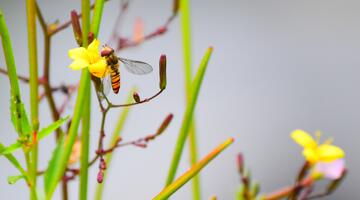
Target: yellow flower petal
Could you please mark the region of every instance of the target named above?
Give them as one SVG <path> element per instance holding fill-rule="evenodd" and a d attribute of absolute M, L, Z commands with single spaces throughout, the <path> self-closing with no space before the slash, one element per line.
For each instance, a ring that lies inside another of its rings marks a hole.
<path fill-rule="evenodd" d="M 95 63 L 90 65 L 89 68 L 90 73 L 95 76 L 99 78 L 103 78 L 107 73 L 107 63 L 105 59 L 100 59 L 99 61 Z"/>
<path fill-rule="evenodd" d="M 94 39 L 88 46 L 87 50 L 89 51 L 98 52 L 99 44 L 100 46 L 100 41 L 98 39 Z"/>
<path fill-rule="evenodd" d="M 87 56 L 88 57 L 86 52 L 87 52 L 85 48 L 83 47 L 77 47 L 79 48 L 70 49 L 68 52 L 68 54 L 70 58 L 75 60 L 78 59 L 82 59 L 87 60 Z"/>
<path fill-rule="evenodd" d="M 319 158 L 318 159 L 318 155 L 317 155 L 315 150 L 311 148 L 304 148 L 303 152 L 302 153 L 305 158 L 308 162 L 313 163 L 317 162 Z"/>
<path fill-rule="evenodd" d="M 319 160 L 326 162 L 330 162 L 344 157 L 345 156 L 345 152 L 339 147 L 333 145 L 325 144 L 321 144 L 316 150 L 317 155 L 318 153 Z"/>
<path fill-rule="evenodd" d="M 89 66 L 89 64 L 86 60 L 82 59 L 77 59 L 73 61 L 68 67 L 74 70 L 79 70 L 84 68 L 88 66 Z"/>
<path fill-rule="evenodd" d="M 316 148 L 317 146 L 317 144 L 313 138 L 306 132 L 302 130 L 296 130 L 292 132 L 291 136 L 293 140 L 301 146 L 305 148 Z"/>

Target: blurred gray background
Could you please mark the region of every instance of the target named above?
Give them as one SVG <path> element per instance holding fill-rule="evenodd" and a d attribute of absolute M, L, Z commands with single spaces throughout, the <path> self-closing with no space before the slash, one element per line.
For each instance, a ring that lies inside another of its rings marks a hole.
<path fill-rule="evenodd" d="M 200 158 L 229 137 L 235 137 L 235 142 L 201 172 L 202 199 L 207 199 L 215 193 L 219 199 L 233 199 L 239 183 L 235 160 L 237 152 L 244 152 L 246 159 L 246 165 L 251 168 L 252 176 L 262 184 L 262 192 L 268 192 L 293 182 L 296 173 L 302 164 L 301 148 L 292 141 L 289 135 L 292 130 L 300 128 L 311 132 L 323 130 L 323 139 L 334 135 L 335 143 L 346 150 L 349 175 L 344 183 L 334 195 L 325 199 L 360 200 L 360 194 L 356 191 L 360 182 L 359 136 L 360 124 L 360 90 L 360 67 L 360 2 L 355 0 L 249 1 L 245 0 L 231 1 L 212 1 L 198 0 L 191 3 L 192 20 L 193 66 L 197 67 L 207 46 L 215 46 L 201 91 L 196 111 Z M 162 95 L 149 103 L 132 108 L 128 122 L 122 134 L 125 141 L 135 139 L 150 133 L 156 129 L 166 115 L 171 112 L 175 115 L 174 121 L 164 134 L 153 142 L 145 149 L 130 147 L 117 149 L 105 189 L 104 199 L 149 199 L 157 194 L 164 185 L 184 111 L 184 93 L 180 20 L 176 18 L 165 35 L 144 43 L 141 47 L 120 52 L 120 56 L 150 62 L 155 68 L 155 72 L 148 76 L 134 76 L 122 70 L 122 88 L 119 95 L 110 97 L 116 102 L 123 102 L 131 86 L 138 85 L 140 96 L 145 97 L 152 95 L 158 89 L 157 66 L 159 55 L 165 53 L 168 58 L 168 88 Z M 25 2 L 20 0 L 0 0 L 0 6 L 5 15 L 11 35 L 19 74 L 28 75 L 27 36 Z M 145 32 L 151 31 L 164 22 L 171 13 L 171 1 L 152 0 L 133 0 L 119 31 L 124 35 L 131 35 L 136 17 L 141 17 L 145 24 Z M 76 46 L 71 27 L 54 36 L 52 42 L 51 73 L 53 85 L 78 82 L 80 73 L 67 68 L 71 61 L 67 55 L 67 50 Z M 0 99 L 0 124 L 1 130 L 0 141 L 8 146 L 17 139 L 9 118 L 9 84 L 6 76 L 0 75 L 1 94 Z M 18 173 L 4 158 L 0 158 L 0 197 L 8 199 L 28 199 L 28 193 L 24 182 L 8 185 L 6 179 L 8 175 L 14 175 Z M 80 9 L 80 1 L 52 1 L 38 0 L 47 22 L 68 20 L 71 9 Z M 99 39 L 103 42 L 107 41 L 111 33 L 115 18 L 119 11 L 119 0 L 112 0 L 105 5 Z M 91 152 L 94 156 L 100 121 L 100 114 L 94 94 L 93 96 Z M 53 137 L 49 136 L 40 145 L 40 168 L 45 167 L 54 147 Z M 173 195 L 172 199 L 191 199 L 191 184 L 189 183 Z M 41 126 L 51 123 L 47 101 L 41 103 Z M 111 132 L 120 110 L 112 110 L 106 125 L 107 133 Z M 90 176 L 90 198 L 95 192 L 97 167 L 93 167 Z M 183 153 L 178 175 L 188 169 L 188 150 Z M 39 53 L 39 67 L 42 68 L 43 40 L 39 27 L 38 31 Z M 71 182 L 70 187 L 71 199 L 77 199 L 78 182 Z M 23 99 L 29 101 L 29 86 L 21 84 Z M 1 48 L 0 66 L 6 67 Z M 60 199 L 58 190 L 53 199 Z M 62 101 L 60 94 L 57 98 L 58 105 Z M 16 156 L 22 158 L 22 154 L 17 151 Z M 71 107 L 65 112 L 71 114 Z"/>

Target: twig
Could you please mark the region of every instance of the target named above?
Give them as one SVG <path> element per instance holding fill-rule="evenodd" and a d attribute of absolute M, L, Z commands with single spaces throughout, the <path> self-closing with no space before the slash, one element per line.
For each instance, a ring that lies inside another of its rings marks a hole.
<path fill-rule="evenodd" d="M 24 76 L 18 75 L 17 74 L 18 79 L 26 83 L 29 83 L 29 78 Z M 0 73 L 7 75 L 8 75 L 8 71 L 4 69 L 0 68 Z"/>

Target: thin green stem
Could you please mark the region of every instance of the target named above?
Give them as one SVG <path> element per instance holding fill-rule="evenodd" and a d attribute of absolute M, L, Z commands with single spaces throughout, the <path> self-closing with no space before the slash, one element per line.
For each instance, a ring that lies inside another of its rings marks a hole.
<path fill-rule="evenodd" d="M 190 11 L 190 6 L 189 0 L 182 0 L 178 3 L 180 3 L 180 17 L 182 34 L 183 48 L 184 67 L 185 81 L 184 79 L 185 84 L 186 98 L 188 104 L 190 100 L 192 75 L 191 70 L 192 61 L 191 40 L 191 34 Z M 193 165 L 197 162 L 198 158 L 197 151 L 196 129 L 195 116 L 191 123 L 189 134 L 189 144 L 190 164 Z M 200 178 L 201 177 L 197 176 L 192 179 L 192 184 L 193 200 L 201 200 L 200 183 Z"/>
<path fill-rule="evenodd" d="M 35 0 L 26 0 L 27 14 L 27 18 L 28 40 L 29 61 L 30 69 L 30 83 L 29 81 L 30 87 L 30 100 L 31 116 L 33 127 L 34 130 L 37 131 L 39 127 L 38 112 L 38 71 L 37 54 L 37 50 L 36 27 L 36 9 Z"/>
<path fill-rule="evenodd" d="M 114 146 L 117 142 L 126 121 L 130 108 L 131 107 L 124 107 L 118 119 L 114 130 L 111 136 L 110 142 L 108 146 L 110 148 Z M 101 200 L 104 188 L 107 178 L 106 178 L 108 173 L 109 167 L 112 159 L 113 153 L 112 153 L 105 155 L 105 161 L 107 166 L 107 170 L 104 171 L 104 173 L 103 177 L 104 181 L 102 184 L 98 184 L 96 188 L 95 198 L 93 199 L 97 200 Z M 133 89 L 130 93 L 127 100 L 127 103 L 129 103 L 133 100 L 132 95 L 135 90 Z"/>
<path fill-rule="evenodd" d="M 95 37 L 96 38 L 98 34 L 100 26 L 101 19 L 103 10 L 103 5 L 104 7 L 105 0 L 96 0 L 95 3 L 94 11 L 91 26 L 91 32 L 93 32 Z"/>
<path fill-rule="evenodd" d="M 210 46 L 206 52 L 203 58 L 193 83 L 192 84 L 193 89 L 191 91 L 190 100 L 188 104 L 187 105 L 185 113 L 183 119 L 181 128 L 179 133 L 178 138 L 173 156 L 166 183 L 166 186 L 170 185 L 173 181 L 176 175 L 176 173 L 182 153 L 183 149 L 187 136 L 189 132 L 191 121 L 193 117 L 194 110 L 197 100 L 202 81 L 207 67 L 208 62 L 212 52 L 212 48 Z"/>
<path fill-rule="evenodd" d="M 157 196 L 152 199 L 154 200 L 163 200 L 167 199 L 174 193 L 179 189 L 192 178 L 198 174 L 206 165 L 224 150 L 231 144 L 232 144 L 234 140 L 233 138 L 229 138 L 224 142 L 217 147 L 212 151 L 205 157 L 194 165 L 185 173 L 181 176 L 175 181 L 162 190 Z"/>
<path fill-rule="evenodd" d="M 81 151 L 80 172 L 80 188 L 79 199 L 82 200 L 86 200 L 87 198 L 88 176 L 88 166 L 89 158 L 90 136 L 90 124 L 91 102 L 91 91 L 90 84 L 88 84 L 86 88 L 87 92 L 86 96 L 89 97 L 85 99 L 84 108 L 82 119 L 81 143 Z"/>
<path fill-rule="evenodd" d="M 37 172 L 38 150 L 38 144 L 35 137 L 39 128 L 38 109 L 39 111 L 38 104 L 38 75 L 37 50 L 36 27 L 36 7 L 35 0 L 26 0 L 27 19 L 28 41 L 29 60 L 30 70 L 30 82 L 29 80 L 30 88 L 30 101 L 31 119 L 34 133 L 33 135 L 34 145 L 31 151 L 31 163 L 29 171 L 30 175 L 31 183 L 31 191 L 30 195 L 32 200 L 37 200 L 36 190 L 37 180 L 36 182 L 37 176 Z"/>

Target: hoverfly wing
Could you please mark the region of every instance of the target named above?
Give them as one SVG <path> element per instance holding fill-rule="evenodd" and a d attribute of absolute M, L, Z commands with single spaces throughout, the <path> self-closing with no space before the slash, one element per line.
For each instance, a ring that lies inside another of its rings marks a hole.
<path fill-rule="evenodd" d="M 104 99 L 109 93 L 111 88 L 111 76 L 109 72 L 106 72 L 106 75 L 101 79 L 101 83 L 97 90 L 96 89 L 97 94 L 100 99 Z"/>
<path fill-rule="evenodd" d="M 138 75 L 148 74 L 149 73 L 153 71 L 153 70 L 152 66 L 147 63 L 140 61 L 133 60 L 129 59 L 122 58 L 118 58 L 124 65 L 127 70 L 131 73 Z"/>

